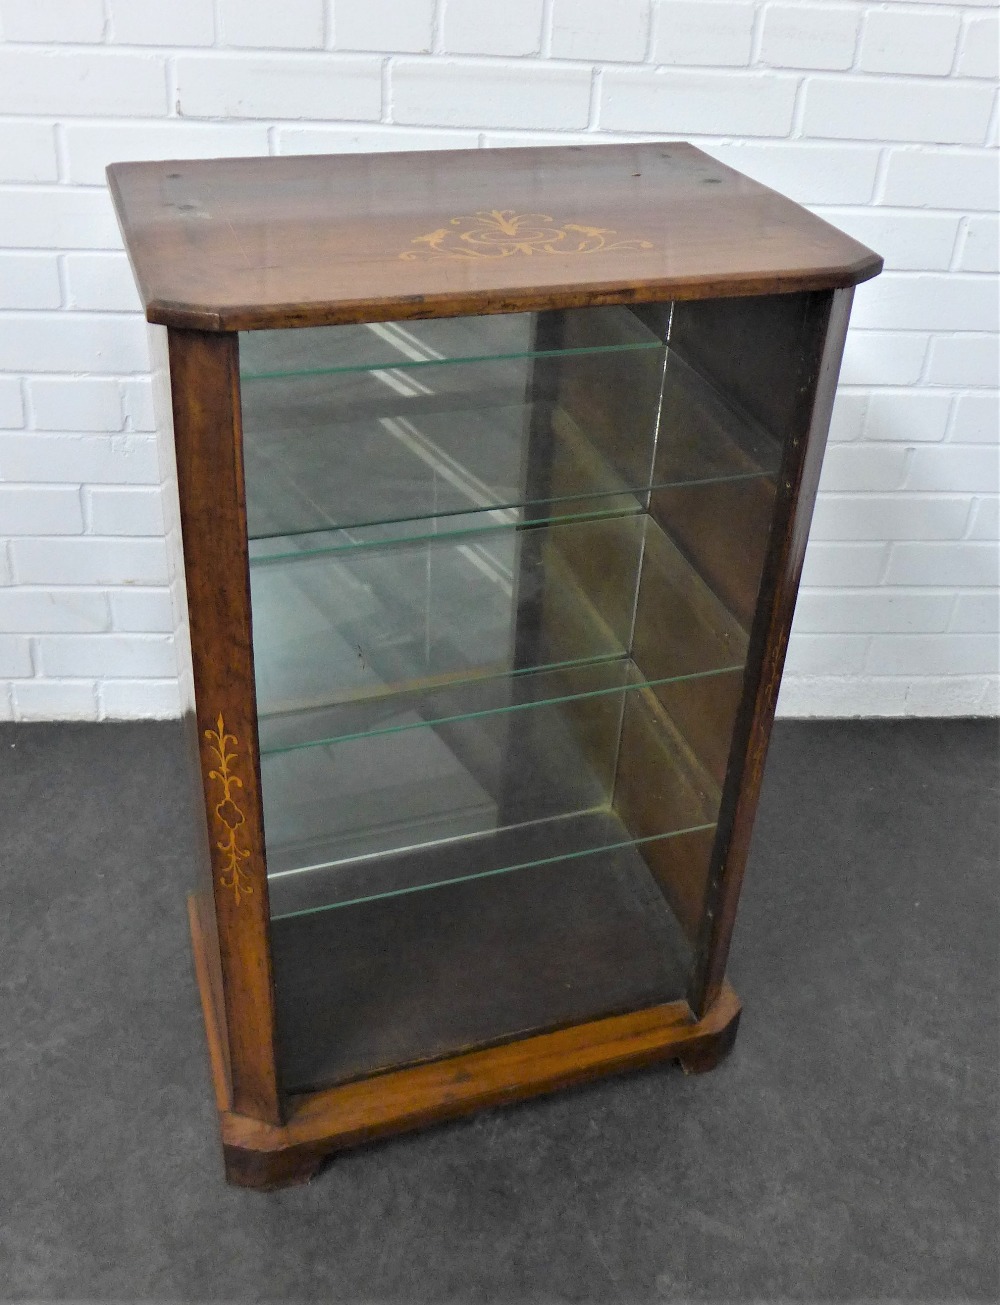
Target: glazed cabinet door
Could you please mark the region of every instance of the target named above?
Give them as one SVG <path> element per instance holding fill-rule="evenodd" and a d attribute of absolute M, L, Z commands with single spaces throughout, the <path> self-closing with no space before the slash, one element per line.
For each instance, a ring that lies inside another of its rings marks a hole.
<path fill-rule="evenodd" d="M 721 796 L 781 453 L 780 439 L 670 343 L 671 306 L 648 305 L 241 334 L 240 357 L 249 565 L 264 818 L 282 1086 L 296 1093 L 539 1031 L 683 998 L 691 985 Z M 732 585 L 690 537 L 695 522 L 744 568 Z"/>

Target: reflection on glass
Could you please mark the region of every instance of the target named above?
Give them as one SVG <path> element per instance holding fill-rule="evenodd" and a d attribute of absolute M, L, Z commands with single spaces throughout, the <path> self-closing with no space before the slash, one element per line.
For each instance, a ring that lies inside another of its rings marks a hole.
<path fill-rule="evenodd" d="M 343 700 L 377 698 L 415 685 L 503 674 L 562 662 L 620 658 L 628 651 L 646 517 L 634 515 L 516 530 L 499 528 L 466 534 L 448 534 L 403 544 L 292 556 L 251 568 L 255 658 L 262 744 L 288 729 L 313 730 L 316 722 L 294 723 Z M 588 557 L 614 558 L 616 581 L 595 594 L 591 618 L 584 624 L 576 595 L 577 573 Z"/>
<path fill-rule="evenodd" d="M 338 326 L 295 331 L 277 330 L 244 334 L 241 344 L 241 371 L 244 382 L 287 377 L 328 376 L 334 373 L 427 368 L 444 363 L 529 359 L 533 356 L 601 350 L 617 352 L 658 350 L 662 342 L 655 331 L 630 310 L 613 306 L 577 310 L 573 315 L 573 339 L 553 329 L 565 324 L 563 314 L 503 314 Z M 548 328 L 541 342 L 538 329 L 540 324 Z"/>
<path fill-rule="evenodd" d="M 261 539 L 388 522 L 483 512 L 494 521 L 519 519 L 524 502 L 559 499 L 560 513 L 639 507 L 649 480 L 664 346 L 626 310 L 591 310 L 587 349 L 506 355 L 475 362 L 460 359 L 469 334 L 483 350 L 494 335 L 502 347 L 514 327 L 520 344 L 553 343 L 564 334 L 547 318 L 541 326 L 531 317 L 473 319 L 466 333 L 466 321 L 415 323 L 402 333 L 401 355 L 411 369 L 346 368 L 243 377 L 243 415 L 250 537 Z M 389 330 L 380 326 L 266 333 L 285 360 L 296 346 L 303 365 L 310 359 L 365 358 L 360 332 Z M 441 345 L 443 328 L 457 348 L 428 365 L 413 364 L 414 340 L 429 335 Z M 613 428 L 606 406 L 589 401 L 596 380 L 600 393 L 628 392 L 633 415 L 619 414 Z M 242 346 L 243 367 L 262 342 L 250 333 Z"/>

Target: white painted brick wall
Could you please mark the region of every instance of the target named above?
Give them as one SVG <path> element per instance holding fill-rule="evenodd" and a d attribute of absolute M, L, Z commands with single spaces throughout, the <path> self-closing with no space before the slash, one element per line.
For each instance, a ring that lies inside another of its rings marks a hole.
<path fill-rule="evenodd" d="M 441 7 L 440 29 L 442 50 L 450 54 L 517 56 L 537 54 L 541 46 L 544 0 L 507 0 L 502 4 L 484 3 L 480 0 L 448 0 L 447 4 Z M 349 7 L 341 3 L 340 8 Z"/>
<path fill-rule="evenodd" d="M 873 9 L 865 15 L 858 67 L 867 72 L 879 72 L 944 75 L 950 72 L 955 56 L 961 24 L 961 14 L 956 10 L 920 13 L 903 9 Z"/>
<path fill-rule="evenodd" d="M 225 54 L 178 58 L 175 64 L 176 86 L 176 110 L 182 117 L 298 119 L 309 118 L 378 119 L 382 103 L 382 69 L 380 60 L 362 56 L 277 53 L 263 57 L 258 51 L 241 54 L 227 50 Z"/>
<path fill-rule="evenodd" d="M 612 5 L 603 0 L 553 0 L 551 32 L 549 51 L 553 57 L 563 59 L 640 62 L 643 58 L 647 47 L 650 12 L 650 0 L 618 0 Z"/>
<path fill-rule="evenodd" d="M 521 65 L 494 61 L 424 60 L 400 60 L 392 70 L 392 121 L 425 126 L 457 126 L 521 128 L 586 128 L 590 109 L 592 75 L 588 68 L 543 64 L 531 69 L 531 76 L 526 78 Z"/>
<path fill-rule="evenodd" d="M 71 309 L 137 312 L 142 308 L 127 258 L 124 254 L 107 253 L 75 252 L 66 255 L 63 261 L 63 273 L 66 286 L 66 306 Z"/>
<path fill-rule="evenodd" d="M 995 15 L 968 15 L 964 21 L 961 49 L 957 63 L 956 70 L 960 76 L 990 78 L 995 80 L 1000 72 L 1000 28 Z"/>
<path fill-rule="evenodd" d="M 744 0 L 738 3 L 727 3 L 720 0 L 662 0 L 653 12 L 656 20 L 652 52 L 653 64 L 682 64 L 744 67 L 750 64 L 756 9 L 755 5 Z"/>
<path fill-rule="evenodd" d="M 57 257 L 54 253 L 17 253 L 0 252 L 0 302 L 8 309 L 41 309 L 61 307 L 62 295 Z"/>
<path fill-rule="evenodd" d="M 60 177 L 55 147 L 55 131 L 52 125 L 42 122 L 0 121 L 0 181 L 31 182 L 57 181 Z"/>
<path fill-rule="evenodd" d="M 0 430 L 20 427 L 23 423 L 23 407 L 21 385 L 18 377 L 8 376 L 0 376 Z"/>
<path fill-rule="evenodd" d="M 387 35 L 391 32 L 393 52 L 422 53 L 431 51 L 434 36 L 436 0 L 411 0 L 403 5 L 397 0 L 367 0 L 364 4 L 337 4 L 333 13 L 332 44 L 335 49 L 365 51 L 380 51 L 384 49 Z"/>
<path fill-rule="evenodd" d="M 935 336 L 929 343 L 924 379 L 927 385 L 968 388 L 985 387 L 995 390 L 1000 384 L 1000 357 L 998 353 L 996 332 L 976 334 L 970 330 Z"/>
<path fill-rule="evenodd" d="M 998 545 L 997 136 L 998 26 L 995 1 L 808 0 L 513 0 L 502 7 L 471 0 L 131 0 L 0 0 L 0 715 L 24 719 L 158 716 L 181 710 L 161 482 L 145 332 L 104 183 L 105 164 L 118 159 L 467 147 L 681 136 L 805 204 L 886 255 L 886 275 L 858 291 L 781 701 L 784 713 L 833 715 L 979 713 L 996 710 Z"/>
<path fill-rule="evenodd" d="M 64 116 L 162 116 L 168 112 L 166 59 L 162 54 L 152 55 L 83 47 L 55 49 L 51 47 L 17 45 L 8 40 L 0 51 L 0 113 L 13 115 Z M 26 11 L 33 6 L 20 1 L 18 8 Z"/>
<path fill-rule="evenodd" d="M 1000 226 L 996 217 L 975 216 L 966 219 L 959 241 L 959 251 L 957 261 L 957 269 L 961 271 L 988 272 L 996 273 L 1000 268 Z"/>
<path fill-rule="evenodd" d="M 47 482 L 53 480 L 105 484 L 153 484 L 159 479 L 155 442 L 151 437 L 123 435 L 54 435 L 31 432 L 0 432 L 0 477 L 9 482 Z"/>
<path fill-rule="evenodd" d="M 122 428 L 122 403 L 120 382 L 110 378 L 74 377 L 33 377 L 25 379 L 24 386 L 33 428 L 45 431 L 77 431 L 114 432 Z"/>
<path fill-rule="evenodd" d="M 108 28 L 108 39 L 110 43 L 176 47 L 213 45 L 216 27 L 213 6 L 208 0 L 152 0 L 107 0 Z"/>
<path fill-rule="evenodd" d="M 700 128 L 709 132 L 725 132 L 728 125 L 740 121 L 742 134 L 757 136 L 783 136 L 790 130 L 798 84 L 793 77 L 754 72 L 659 69 L 651 72 L 611 69 L 603 74 L 599 126 L 607 131 L 681 133 L 692 134 Z"/>
<path fill-rule="evenodd" d="M 759 52 L 761 62 L 777 69 L 794 68 L 833 70 L 848 69 L 854 61 L 862 12 L 859 6 L 795 4 L 772 4 L 765 6 L 761 24 Z"/>
<path fill-rule="evenodd" d="M 102 0 L 31 0 L 31 4 L 19 0 L 3 0 L 0 4 L 0 23 L 7 41 L 56 43 L 101 42 L 104 36 L 105 16 Z"/>
<path fill-rule="evenodd" d="M 263 48 L 281 47 L 307 49 L 323 48 L 325 27 L 324 0 L 281 0 L 280 11 L 266 4 L 248 4 L 243 0 L 218 0 L 219 28 L 219 44 Z"/>

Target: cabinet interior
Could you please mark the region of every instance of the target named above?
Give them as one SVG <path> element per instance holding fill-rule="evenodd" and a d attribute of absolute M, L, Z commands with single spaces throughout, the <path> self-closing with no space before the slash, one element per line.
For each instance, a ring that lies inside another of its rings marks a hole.
<path fill-rule="evenodd" d="M 685 995 L 705 902 L 714 837 L 771 517 L 782 446 L 779 409 L 749 399 L 699 358 L 700 315 L 720 305 L 611 307 L 241 333 L 240 378 L 260 758 L 282 1079 L 295 1092 Z"/>

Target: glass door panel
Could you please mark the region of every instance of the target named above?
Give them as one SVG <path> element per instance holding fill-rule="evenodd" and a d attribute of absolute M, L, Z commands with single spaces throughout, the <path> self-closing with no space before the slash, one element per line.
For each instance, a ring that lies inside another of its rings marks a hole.
<path fill-rule="evenodd" d="M 672 313 L 655 305 L 259 333 L 241 336 L 242 399 L 261 770 L 274 958 L 286 1088 L 296 1091 L 565 1023 L 682 997 L 705 907 L 715 833 L 783 443 L 671 341 Z M 463 982 L 470 966 L 488 977 L 480 987 Z"/>

